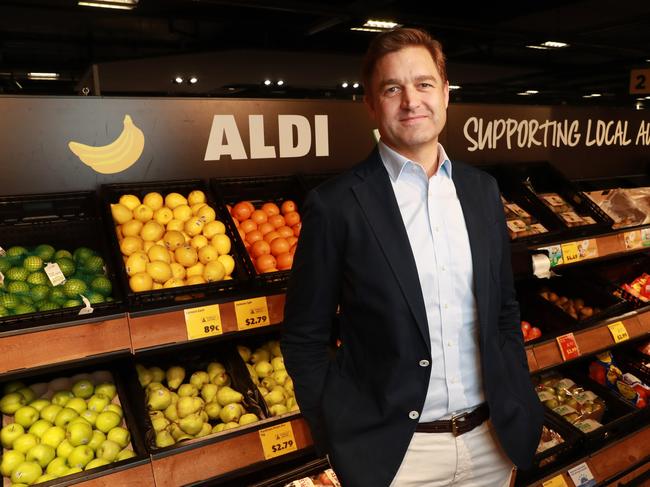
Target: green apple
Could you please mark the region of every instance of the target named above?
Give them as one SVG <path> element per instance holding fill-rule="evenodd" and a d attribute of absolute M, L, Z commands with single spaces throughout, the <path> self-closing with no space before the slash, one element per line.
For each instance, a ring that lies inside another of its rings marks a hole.
<path fill-rule="evenodd" d="M 37 479 L 41 476 L 43 472 L 41 467 L 38 463 L 31 461 L 25 461 L 17 466 L 13 472 L 11 476 L 11 481 L 14 483 L 24 483 L 30 485 L 36 482 Z"/>
<path fill-rule="evenodd" d="M 105 407 L 109 404 L 110 400 L 109 397 L 102 394 L 94 394 L 88 401 L 87 405 L 88 409 L 99 413 L 103 411 Z"/>
<path fill-rule="evenodd" d="M 172 436 L 166 429 L 157 433 L 156 434 L 155 443 L 157 448 L 162 448 L 173 445 L 175 444 L 175 440 Z"/>
<path fill-rule="evenodd" d="M 93 433 L 93 429 L 91 425 L 81 418 L 80 417 L 81 421 L 69 424 L 67 428 L 67 438 L 71 445 L 75 447 L 81 445 L 85 445 L 89 443 L 92 437 Z"/>
<path fill-rule="evenodd" d="M 30 406 L 23 406 L 15 411 L 14 418 L 15 422 L 19 424 L 25 428 L 28 428 L 36 422 L 39 418 L 39 412 L 34 408 Z"/>
<path fill-rule="evenodd" d="M 10 450 L 5 452 L 2 456 L 2 461 L 0 464 L 0 473 L 6 477 L 10 477 L 13 472 L 17 466 L 25 461 L 25 455 L 22 453 L 15 450 Z"/>
<path fill-rule="evenodd" d="M 110 401 L 115 397 L 117 392 L 115 384 L 107 382 L 103 382 L 95 387 L 94 393 L 104 395 L 102 396 L 108 397 Z"/>
<path fill-rule="evenodd" d="M 53 448 L 57 448 L 61 442 L 65 439 L 66 435 L 65 431 L 62 427 L 58 426 L 52 426 L 46 430 L 41 437 L 41 443 L 49 445 L 53 447 Z"/>
<path fill-rule="evenodd" d="M 34 408 L 40 413 L 44 407 L 45 407 L 51 404 L 47 399 L 37 399 L 28 404 Z"/>
<path fill-rule="evenodd" d="M 39 438 L 42 438 L 43 434 L 52 426 L 54 426 L 50 422 L 43 419 L 39 419 L 30 427 L 28 432 L 33 434 Z"/>
<path fill-rule="evenodd" d="M 7 394 L 0 399 L 0 411 L 4 414 L 9 415 L 13 414 L 21 407 L 27 403 L 23 395 L 17 392 L 12 392 Z"/>
<path fill-rule="evenodd" d="M 3 388 L 3 393 L 6 395 L 14 392 L 26 386 L 25 385 L 25 384 L 19 381 L 13 381 L 6 383 Z"/>
<path fill-rule="evenodd" d="M 92 425 L 85 419 L 80 416 L 78 416 L 73 419 L 66 425 L 66 429 L 70 427 L 71 425 L 80 423 L 81 424 L 87 425 L 92 427 L 94 425 Z"/>
<path fill-rule="evenodd" d="M 90 424 L 94 426 L 98 413 L 94 411 L 86 409 L 86 410 L 80 413 L 80 417 L 84 419 Z"/>
<path fill-rule="evenodd" d="M 31 448 L 39 443 L 39 439 L 34 435 L 29 433 L 25 433 L 20 436 L 14 440 L 13 445 L 13 449 L 22 453 L 26 454 Z"/>
<path fill-rule="evenodd" d="M 54 419 L 54 424 L 58 426 L 65 427 L 74 419 L 78 417 L 78 413 L 73 409 L 65 407 L 56 415 L 55 421 Z"/>
<path fill-rule="evenodd" d="M 25 433 L 25 431 L 22 425 L 16 423 L 12 423 L 7 425 L 0 430 L 0 440 L 3 447 L 7 449 L 11 449 L 14 441 L 19 437 Z"/>
<path fill-rule="evenodd" d="M 27 404 L 28 404 L 36 399 L 36 393 L 29 387 L 24 387 L 19 389 L 15 392 L 22 394 L 25 399 L 26 403 Z"/>
<path fill-rule="evenodd" d="M 54 394 L 50 403 L 65 407 L 68 401 L 75 396 L 69 391 L 65 390 L 63 391 L 59 391 Z"/>
<path fill-rule="evenodd" d="M 67 439 L 62 440 L 56 449 L 57 458 L 58 457 L 67 459 L 68 457 L 75 447 L 71 445 L 68 439 Z"/>
<path fill-rule="evenodd" d="M 36 480 L 37 485 L 38 484 L 43 483 L 52 480 L 56 479 L 57 477 L 51 474 L 48 474 L 46 473 L 42 475 Z"/>
<path fill-rule="evenodd" d="M 106 440 L 106 435 L 102 432 L 98 430 L 93 430 L 93 435 L 88 445 L 90 447 L 95 451 L 96 451 L 103 441 Z"/>
<path fill-rule="evenodd" d="M 116 459 L 116 461 L 120 461 L 135 457 L 136 457 L 136 455 L 134 451 L 130 449 L 124 448 L 126 449 L 121 450 Z"/>
<path fill-rule="evenodd" d="M 94 451 L 87 445 L 81 445 L 75 447 L 70 454 L 67 459 L 67 463 L 71 468 L 75 467 L 83 469 L 94 457 Z"/>
<path fill-rule="evenodd" d="M 109 465 L 111 462 L 103 458 L 96 458 L 92 460 L 85 466 L 84 470 L 89 470 L 95 468 L 101 467 L 102 466 Z"/>
<path fill-rule="evenodd" d="M 121 450 L 121 446 L 113 441 L 107 439 L 98 447 L 96 452 L 97 458 L 103 458 L 109 461 L 109 462 L 113 462 Z"/>
<path fill-rule="evenodd" d="M 50 423 L 54 423 L 55 419 L 57 415 L 64 407 L 55 404 L 51 404 L 44 407 L 40 412 L 40 417 L 50 422 Z"/>
<path fill-rule="evenodd" d="M 118 414 L 112 411 L 102 411 L 98 416 L 96 420 L 95 427 L 104 433 L 108 433 L 112 429 L 120 424 L 121 418 Z"/>
<path fill-rule="evenodd" d="M 109 431 L 107 435 L 107 439 L 113 441 L 118 444 L 122 448 L 126 447 L 130 441 L 130 435 L 129 431 L 125 428 L 118 426 L 116 426 Z"/>
<path fill-rule="evenodd" d="M 123 411 L 120 405 L 114 403 L 110 403 L 102 410 L 105 411 L 112 411 L 116 413 L 122 418 L 123 416 Z"/>
<path fill-rule="evenodd" d="M 57 457 L 51 461 L 46 468 L 46 473 L 53 475 L 57 477 L 61 477 L 68 474 L 68 467 L 66 458 L 61 457 Z"/>
<path fill-rule="evenodd" d="M 74 397 L 67 402 L 65 407 L 68 408 L 75 410 L 78 414 L 80 414 L 86 410 L 87 410 L 87 406 L 86 402 L 83 398 L 79 397 Z"/>
<path fill-rule="evenodd" d="M 45 468 L 56 456 L 56 452 L 54 448 L 48 445 L 43 444 L 39 444 L 34 446 L 27 452 L 26 457 L 26 461 L 34 461 L 39 464 L 41 468 Z"/>
<path fill-rule="evenodd" d="M 76 397 L 85 399 L 89 398 L 93 395 L 94 391 L 94 385 L 90 380 L 84 379 L 78 381 L 73 384 L 72 388 L 72 392 Z"/>

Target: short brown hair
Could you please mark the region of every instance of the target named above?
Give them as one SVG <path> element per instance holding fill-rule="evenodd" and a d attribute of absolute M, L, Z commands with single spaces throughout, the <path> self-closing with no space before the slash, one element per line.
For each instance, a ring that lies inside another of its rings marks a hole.
<path fill-rule="evenodd" d="M 413 28 L 398 28 L 377 35 L 371 42 L 363 59 L 361 76 L 363 85 L 367 94 L 370 90 L 370 86 L 373 73 L 377 62 L 384 56 L 390 53 L 395 52 L 407 47 L 416 46 L 420 46 L 426 48 L 430 53 L 441 77 L 443 82 L 447 81 L 446 66 L 446 62 L 441 43 L 434 39 L 424 30 Z"/>

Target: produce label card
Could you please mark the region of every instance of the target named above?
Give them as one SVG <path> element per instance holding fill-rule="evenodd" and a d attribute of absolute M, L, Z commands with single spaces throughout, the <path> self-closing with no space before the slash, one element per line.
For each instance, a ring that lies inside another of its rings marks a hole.
<path fill-rule="evenodd" d="M 602 424 L 592 419 L 585 419 L 585 420 L 574 423 L 574 426 L 581 430 L 584 433 L 588 433 L 594 431 L 602 426 Z"/>
<path fill-rule="evenodd" d="M 569 389 L 575 385 L 575 382 L 568 378 L 564 378 L 557 382 L 557 387 L 563 389 Z"/>
<path fill-rule="evenodd" d="M 59 266 L 57 263 L 47 263 L 44 270 L 50 281 L 53 287 L 65 283 L 66 279 Z"/>
<path fill-rule="evenodd" d="M 517 204 L 511 203 L 513 204 L 507 204 L 506 207 L 510 209 L 513 213 L 523 218 L 530 218 L 530 214 L 529 214 L 519 206 Z"/>
<path fill-rule="evenodd" d="M 555 194 L 553 194 L 549 195 L 543 196 L 543 199 L 548 203 L 553 206 L 561 206 L 566 205 L 566 203 L 560 196 Z"/>
<path fill-rule="evenodd" d="M 543 487 L 568 487 L 568 486 L 562 475 L 558 475 L 558 476 L 552 478 L 542 483 Z"/>
<path fill-rule="evenodd" d="M 624 241 L 626 250 L 638 249 L 642 247 L 641 230 L 635 230 L 637 231 L 624 232 Z"/>
<path fill-rule="evenodd" d="M 578 394 L 576 394 L 572 397 L 581 405 L 586 403 L 590 401 L 594 401 L 597 397 L 592 391 L 585 391 Z"/>
<path fill-rule="evenodd" d="M 270 325 L 270 320 L 267 301 L 266 297 L 259 297 L 236 301 L 234 302 L 237 324 L 239 330 L 246 330 Z"/>
<path fill-rule="evenodd" d="M 576 486 L 577 487 L 588 487 L 595 486 L 596 484 L 595 480 L 587 464 L 584 462 L 568 470 L 568 473 L 571 478 Z"/>
<path fill-rule="evenodd" d="M 550 263 L 550 267 L 552 267 L 563 264 L 563 260 L 562 249 L 560 245 L 554 245 L 546 247 L 542 247 L 536 250 L 547 251 L 549 257 Z"/>
<path fill-rule="evenodd" d="M 286 454 L 293 451 L 297 451 L 297 446 L 290 421 L 259 430 L 260 439 L 264 453 L 266 460 Z"/>
<path fill-rule="evenodd" d="M 565 361 L 577 358 L 581 355 L 577 342 L 573 333 L 569 333 L 564 335 L 559 336 L 556 338 L 562 357 L 563 361 Z"/>
<path fill-rule="evenodd" d="M 295 480 L 286 485 L 285 487 L 315 487 L 315 485 L 312 480 L 308 477 L 306 477 L 301 479 Z"/>
<path fill-rule="evenodd" d="M 211 305 L 187 309 L 184 310 L 184 314 L 188 340 L 199 339 L 216 335 L 221 335 L 223 331 L 220 314 L 219 305 Z"/>
<path fill-rule="evenodd" d="M 565 415 L 577 413 L 577 411 L 573 408 L 567 405 L 562 405 L 553 409 L 553 411 L 562 416 L 567 416 Z"/>
<path fill-rule="evenodd" d="M 608 325 L 609 330 L 616 344 L 617 343 L 628 340 L 630 337 L 623 322 L 619 320 L 618 322 L 612 323 Z"/>
<path fill-rule="evenodd" d="M 554 395 L 547 391 L 538 391 L 537 394 L 540 401 L 541 402 L 546 402 L 544 401 L 555 399 Z"/>

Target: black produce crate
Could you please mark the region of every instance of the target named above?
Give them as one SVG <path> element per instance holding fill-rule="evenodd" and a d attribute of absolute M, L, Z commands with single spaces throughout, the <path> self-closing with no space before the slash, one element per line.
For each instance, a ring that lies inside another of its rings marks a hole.
<path fill-rule="evenodd" d="M 307 174 L 301 173 L 297 175 L 298 180 L 305 191 L 307 192 L 313 189 L 332 178 L 336 176 L 341 173 L 335 172 L 330 173 L 319 173 Z"/>
<path fill-rule="evenodd" d="M 249 487 L 284 487 L 294 481 L 308 477 L 317 475 L 326 470 L 332 468 L 326 458 L 321 458 L 307 463 L 301 466 L 263 481 L 249 485 Z"/>
<path fill-rule="evenodd" d="M 577 188 L 574 184 L 564 177 L 562 173 L 546 162 L 532 162 L 530 163 L 507 164 L 499 165 L 497 179 L 506 187 L 517 188 L 531 204 L 538 209 L 533 213 L 543 221 L 555 221 L 561 229 L 554 239 L 558 241 L 598 235 L 611 230 L 614 223 L 612 219 Z M 556 214 L 542 202 L 537 195 L 541 193 L 556 193 L 572 206 L 579 215 L 588 216 L 594 219 L 595 223 L 586 225 L 570 227 Z"/>
<path fill-rule="evenodd" d="M 118 282 L 115 262 L 104 234 L 104 227 L 96 194 L 91 192 L 57 193 L 0 197 L 0 246 L 6 250 L 13 246 L 32 248 L 41 244 L 49 244 L 57 249 L 65 249 L 71 252 L 80 247 L 87 247 L 99 253 L 105 262 L 106 275 L 113 285 L 111 294 L 113 301 L 91 305 L 94 310 L 92 314 L 79 315 L 82 306 L 0 317 L 0 332 L 10 332 L 25 328 L 78 321 L 82 321 L 99 316 L 106 316 L 125 312 L 125 299 Z"/>
<path fill-rule="evenodd" d="M 140 364 L 148 368 L 156 366 L 165 371 L 172 366 L 180 366 L 185 368 L 186 372 L 185 378 L 182 383 L 188 383 L 193 372 L 205 370 L 209 362 L 219 362 L 223 365 L 231 379 L 230 387 L 244 395 L 243 404 L 247 411 L 255 414 L 262 420 L 270 417 L 267 406 L 258 389 L 254 386 L 247 369 L 237 351 L 231 343 L 222 342 L 218 344 L 201 345 L 197 347 L 187 348 L 180 357 L 177 351 L 159 350 L 142 353 L 135 357 L 130 368 L 130 379 L 127 384 L 129 394 L 133 403 L 133 409 L 141 427 L 145 432 L 144 436 L 147 449 L 152 453 L 166 452 L 190 444 L 195 444 L 206 439 L 214 439 L 217 434 L 221 438 L 234 436 L 249 431 L 249 427 L 256 427 L 259 423 L 254 423 L 242 427 L 228 430 L 203 437 L 179 442 L 168 447 L 160 448 L 155 445 L 155 435 L 146 404 L 145 390 L 139 382 L 135 364 Z"/>
<path fill-rule="evenodd" d="M 119 272 L 120 282 L 131 307 L 157 307 L 207 299 L 225 293 L 231 294 L 244 289 L 250 278 L 249 270 L 246 265 L 246 258 L 236 246 L 238 232 L 234 232 L 228 218 L 224 219 L 205 182 L 199 179 L 190 180 L 142 182 L 102 185 L 101 192 L 107 233 L 110 239 L 112 252 L 119 265 Z M 203 284 L 140 292 L 136 293 L 130 289 L 128 276 L 119 246 L 114 222 L 111 214 L 110 205 L 116 203 L 123 194 L 134 194 L 141 200 L 148 192 L 159 192 L 164 198 L 168 193 L 177 192 L 186 197 L 193 190 L 202 190 L 206 197 L 207 204 L 215 210 L 217 220 L 222 221 L 226 227 L 226 233 L 231 241 L 231 255 L 236 263 L 231 280 L 225 280 Z"/>
<path fill-rule="evenodd" d="M 280 206 L 284 200 L 291 200 L 295 202 L 300 214 L 307 193 L 296 176 L 270 176 L 268 177 L 224 178 L 214 178 L 210 180 L 210 186 L 220 203 L 220 207 L 224 213 L 223 217 L 234 233 L 238 250 L 244 254 L 250 271 L 258 283 L 279 287 L 285 286 L 291 271 L 289 270 L 258 274 L 231 217 L 227 211 L 226 205 L 232 206 L 241 201 L 250 201 L 257 210 L 266 202 L 272 202 Z"/>

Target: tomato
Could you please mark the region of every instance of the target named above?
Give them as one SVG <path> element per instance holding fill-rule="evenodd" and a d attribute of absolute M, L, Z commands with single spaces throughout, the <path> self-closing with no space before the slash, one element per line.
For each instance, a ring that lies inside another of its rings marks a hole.
<path fill-rule="evenodd" d="M 541 337 L 542 334 L 540 329 L 536 327 L 531 327 L 529 332 L 528 334 L 528 338 L 529 340 L 533 340 L 538 338 Z"/>
<path fill-rule="evenodd" d="M 527 338 L 531 328 L 531 324 L 525 321 L 521 321 L 521 329 L 525 339 Z"/>

